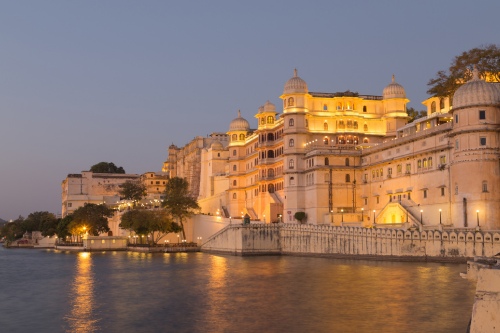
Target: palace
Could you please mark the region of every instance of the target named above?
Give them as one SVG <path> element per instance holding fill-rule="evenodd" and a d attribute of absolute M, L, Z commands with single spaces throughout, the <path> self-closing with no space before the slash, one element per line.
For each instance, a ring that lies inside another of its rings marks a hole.
<path fill-rule="evenodd" d="M 307 223 L 320 224 L 378 226 L 399 226 L 405 224 L 422 228 L 435 228 L 440 225 L 458 228 L 477 227 L 492 229 L 500 229 L 500 137 L 500 84 L 482 81 L 475 70 L 472 79 L 457 90 L 452 99 L 432 97 L 422 103 L 427 107 L 427 116 L 409 123 L 406 108 L 408 101 L 404 88 L 393 79 L 383 90 L 382 96 L 364 95 L 348 91 L 333 93 L 310 92 L 307 83 L 294 72 L 294 76 L 284 84 L 282 112 L 278 113 L 275 106 L 268 101 L 256 112 L 257 128 L 251 130 L 249 122 L 238 113 L 238 117 L 231 121 L 227 134 L 214 133 L 207 138 L 198 137 L 181 149 L 172 144 L 162 170 L 172 176 L 186 177 L 190 183 L 192 194 L 197 197 L 203 213 L 238 218 L 248 214 L 251 219 L 266 222 L 295 222 L 295 212 L 305 212 Z"/>

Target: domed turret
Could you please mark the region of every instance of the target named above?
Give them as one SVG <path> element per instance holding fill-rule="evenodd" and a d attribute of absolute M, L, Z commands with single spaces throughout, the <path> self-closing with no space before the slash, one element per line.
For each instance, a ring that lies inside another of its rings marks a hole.
<path fill-rule="evenodd" d="M 216 141 L 211 144 L 211 149 L 214 150 L 222 150 L 224 149 L 222 143 L 218 141 Z"/>
<path fill-rule="evenodd" d="M 383 99 L 400 98 L 406 98 L 406 95 L 405 90 L 402 85 L 399 84 L 395 82 L 395 77 L 393 74 L 392 78 L 392 82 L 384 88 L 383 93 Z"/>
<path fill-rule="evenodd" d="M 302 78 L 298 77 L 296 68 L 295 70 L 294 68 L 294 76 L 285 83 L 284 90 L 283 94 L 305 93 L 308 93 L 308 89 L 307 84 Z"/>
<path fill-rule="evenodd" d="M 483 105 L 481 106 L 490 105 L 496 105 L 500 104 L 500 89 L 494 84 L 486 82 L 479 78 L 479 71 L 474 66 L 472 79 L 457 89 L 453 97 L 453 107 L 454 109 L 472 106 Z"/>
<path fill-rule="evenodd" d="M 249 122 L 241 116 L 241 113 L 239 109 L 238 112 L 238 117 L 231 121 L 229 128 L 229 131 L 248 131 L 250 127 Z"/>
<path fill-rule="evenodd" d="M 263 106 L 263 112 L 276 112 L 276 106 L 268 100 L 267 100 L 265 104 Z"/>

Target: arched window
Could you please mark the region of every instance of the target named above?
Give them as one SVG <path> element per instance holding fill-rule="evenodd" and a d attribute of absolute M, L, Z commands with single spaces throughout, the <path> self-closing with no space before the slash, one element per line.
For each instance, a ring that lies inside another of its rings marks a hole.
<path fill-rule="evenodd" d="M 289 142 L 289 147 L 294 147 L 294 139 L 290 139 Z"/>
<path fill-rule="evenodd" d="M 347 136 L 346 144 L 347 143 L 348 144 L 352 144 L 353 143 L 352 140 L 352 136 L 348 135 L 350 136 Z"/>
<path fill-rule="evenodd" d="M 237 141 L 237 134 L 233 134 L 232 137 L 232 141 Z"/>
<path fill-rule="evenodd" d="M 272 150 L 268 150 L 267 157 L 270 158 L 274 158 L 274 151 Z"/>
<path fill-rule="evenodd" d="M 363 112 L 367 112 L 367 107 L 365 106 L 363 106 Z"/>
<path fill-rule="evenodd" d="M 273 141 L 274 140 L 274 136 L 273 133 L 268 133 L 267 138 L 268 141 Z"/>
<path fill-rule="evenodd" d="M 328 166 L 329 164 L 329 158 L 327 157 L 326 156 L 324 162 L 325 166 Z"/>
<path fill-rule="evenodd" d="M 324 104 L 323 106 L 323 110 L 326 111 L 328 110 L 328 108 L 327 104 Z"/>
<path fill-rule="evenodd" d="M 421 169 L 422 165 L 422 161 L 419 159 L 417 162 L 417 169 Z"/>
<path fill-rule="evenodd" d="M 237 152 L 238 151 L 234 150 L 232 152 L 234 157 L 235 155 L 236 157 Z"/>
<path fill-rule="evenodd" d="M 350 174 L 346 174 L 345 177 L 345 181 L 346 183 L 350 182 Z"/>
<path fill-rule="evenodd" d="M 288 106 L 294 106 L 294 98 L 292 97 L 291 96 L 288 100 Z"/>
<path fill-rule="evenodd" d="M 363 141 L 363 143 L 368 143 L 369 142 L 368 138 L 364 138 Z"/>
<path fill-rule="evenodd" d="M 343 120 L 340 120 L 338 124 L 339 129 L 345 129 L 345 125 Z"/>
<path fill-rule="evenodd" d="M 217 156 L 220 157 L 220 153 L 218 153 Z"/>
<path fill-rule="evenodd" d="M 429 157 L 428 160 L 428 168 L 432 168 L 433 163 L 432 158 L 433 157 Z"/>
<path fill-rule="evenodd" d="M 347 120 L 347 128 L 352 128 L 353 127 L 353 123 L 352 120 Z"/>
<path fill-rule="evenodd" d="M 290 119 L 289 120 L 289 126 L 292 127 L 294 126 L 294 119 L 292 118 Z"/>
<path fill-rule="evenodd" d="M 275 189 L 273 184 L 269 184 L 268 188 L 268 192 L 270 193 L 274 193 Z"/>
<path fill-rule="evenodd" d="M 357 136 L 354 136 L 353 139 L 353 144 L 358 144 L 359 142 L 359 140 Z"/>
<path fill-rule="evenodd" d="M 323 140 L 324 144 L 327 145 L 329 144 L 329 138 L 327 137 L 326 136 Z"/>
<path fill-rule="evenodd" d="M 368 125 L 366 124 L 364 124 L 364 128 L 363 126 L 364 131 L 368 131 Z"/>
<path fill-rule="evenodd" d="M 444 98 L 440 98 L 440 108 L 441 110 L 445 108 L 445 103 Z"/>
<path fill-rule="evenodd" d="M 343 109 L 342 108 L 342 104 L 343 103 L 339 102 L 338 101 L 336 109 L 339 110 Z"/>
<path fill-rule="evenodd" d="M 237 170 L 237 166 L 235 165 L 233 165 L 233 171 L 236 171 Z"/>
<path fill-rule="evenodd" d="M 289 169 L 294 169 L 294 161 L 295 160 L 291 159 L 289 161 Z"/>
<path fill-rule="evenodd" d="M 488 192 L 488 186 L 487 181 L 483 181 L 482 184 L 482 192 Z"/>
<path fill-rule="evenodd" d="M 262 125 L 265 124 L 265 119 L 263 116 L 260 120 L 260 122 Z"/>
<path fill-rule="evenodd" d="M 240 134 L 239 139 L 239 140 L 243 140 L 241 141 L 245 140 L 245 134 Z"/>
<path fill-rule="evenodd" d="M 358 123 L 359 122 L 355 121 L 353 123 L 353 129 L 358 129 Z"/>
<path fill-rule="evenodd" d="M 345 158 L 345 166 L 349 166 L 350 164 L 349 158 Z"/>
<path fill-rule="evenodd" d="M 293 185 L 291 186 L 295 185 L 295 181 L 294 177 L 290 177 L 289 180 L 289 185 Z"/>
<path fill-rule="evenodd" d="M 267 119 L 267 123 L 269 124 L 273 124 L 274 122 L 274 117 L 272 116 L 268 116 Z"/>
<path fill-rule="evenodd" d="M 431 104 L 431 113 L 432 113 L 436 112 L 436 103 L 434 100 Z"/>
<path fill-rule="evenodd" d="M 423 168 L 427 168 L 428 166 L 427 162 L 427 158 L 424 158 L 423 161 Z"/>
<path fill-rule="evenodd" d="M 324 125 L 324 130 L 327 131 L 328 129 L 328 123 L 325 122 Z"/>
<path fill-rule="evenodd" d="M 233 199 L 237 199 L 237 194 L 235 193 L 233 193 Z"/>
<path fill-rule="evenodd" d="M 235 180 L 233 180 L 233 186 L 237 186 L 237 181 Z"/>
<path fill-rule="evenodd" d="M 346 143 L 345 138 L 344 136 L 339 136 L 338 139 L 338 144 L 344 144 Z"/>
<path fill-rule="evenodd" d="M 268 177 L 274 177 L 274 169 L 268 169 L 268 173 L 267 171 L 268 174 Z"/>

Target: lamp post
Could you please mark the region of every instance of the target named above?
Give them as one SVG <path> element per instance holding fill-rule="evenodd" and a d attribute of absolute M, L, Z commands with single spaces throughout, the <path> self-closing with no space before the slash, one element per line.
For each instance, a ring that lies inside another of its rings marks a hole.
<path fill-rule="evenodd" d="M 423 224 L 423 218 L 422 220 L 423 215 L 423 211 L 421 208 L 420 213 L 420 222 L 422 226 Z"/>
<path fill-rule="evenodd" d="M 439 223 L 441 226 L 442 222 L 442 209 L 439 209 Z"/>
<path fill-rule="evenodd" d="M 480 224 L 479 226 L 479 210 L 476 210 L 477 220 L 477 226 L 479 229 Z"/>
<path fill-rule="evenodd" d="M 344 222 L 343 215 L 344 210 L 342 208 L 341 211 L 341 222 L 343 223 Z"/>

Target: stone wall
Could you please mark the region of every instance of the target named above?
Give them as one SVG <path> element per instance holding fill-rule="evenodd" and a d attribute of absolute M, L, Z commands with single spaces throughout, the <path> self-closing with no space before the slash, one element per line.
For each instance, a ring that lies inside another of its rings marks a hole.
<path fill-rule="evenodd" d="M 228 226 L 209 238 L 202 247 L 202 250 L 232 253 L 245 255 L 269 253 L 345 256 L 376 256 L 397 257 L 411 259 L 438 259 L 462 260 L 476 256 L 492 256 L 500 252 L 500 232 L 474 232 L 465 230 L 429 231 L 415 231 L 395 229 L 375 229 L 356 227 L 337 227 L 333 226 L 288 224 L 277 225 L 261 224 L 253 224 L 249 226 L 235 225 Z"/>

